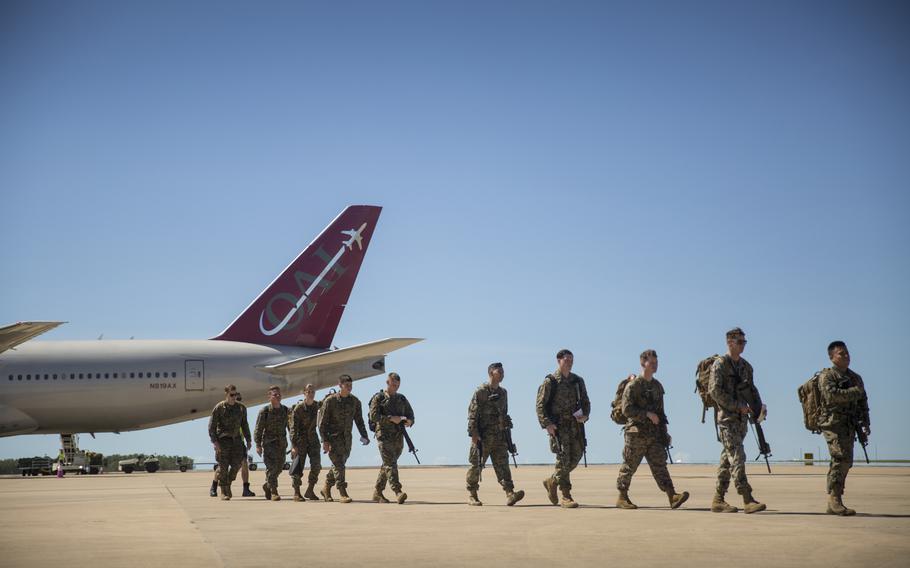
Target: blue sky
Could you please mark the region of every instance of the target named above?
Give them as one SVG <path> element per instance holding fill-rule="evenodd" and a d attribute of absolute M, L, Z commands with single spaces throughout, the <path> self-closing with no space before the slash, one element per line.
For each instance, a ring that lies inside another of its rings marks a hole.
<path fill-rule="evenodd" d="M 0 242 L 0 321 L 59 319 L 70 322 L 40 339 L 203 338 L 218 334 L 343 207 L 358 202 L 385 207 L 335 342 L 341 346 L 389 336 L 426 336 L 427 341 L 388 357 L 418 415 L 413 435 L 425 463 L 463 463 L 467 457 L 466 407 L 489 362 L 503 360 L 521 460 L 540 463 L 553 460 L 534 416 L 534 396 L 558 349 L 569 346 L 593 399 L 588 461 L 618 461 L 623 441 L 608 412 L 617 380 L 635 369 L 644 348 L 658 350 L 677 457 L 714 461 L 720 449 L 692 391 L 696 361 L 723 348 L 724 330 L 739 325 L 749 333 L 748 357 L 770 412 L 765 432 L 777 458 L 790 458 L 825 445 L 803 428 L 795 388 L 828 362 L 825 348 L 832 339 L 845 339 L 870 392 L 874 450 L 881 458 L 910 456 L 903 420 L 910 390 L 899 369 L 908 333 L 910 92 L 910 10 L 900 2 L 631 3 L 591 2 L 332 3 L 10 2 L 0 4 Z M 203 420 L 82 442 L 104 453 L 141 451 L 211 458 Z M 56 436 L 0 439 L 0 458 L 55 452 Z M 351 464 L 378 464 L 375 445 L 354 449 Z M 364 401 L 382 385 L 379 377 L 354 384 Z"/>

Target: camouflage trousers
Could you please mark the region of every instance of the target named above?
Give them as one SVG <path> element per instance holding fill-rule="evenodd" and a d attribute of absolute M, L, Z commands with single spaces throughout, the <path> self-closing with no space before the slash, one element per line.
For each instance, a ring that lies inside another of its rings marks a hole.
<path fill-rule="evenodd" d="M 317 436 L 313 435 L 297 446 L 298 455 L 301 461 L 301 473 L 298 475 L 292 475 L 292 487 L 299 488 L 302 484 L 302 468 L 304 464 L 305 458 L 309 458 L 310 467 L 308 477 L 308 483 L 315 484 L 318 480 L 318 476 L 321 470 L 320 443 Z"/>
<path fill-rule="evenodd" d="M 745 469 L 746 457 L 743 443 L 748 429 L 748 423 L 744 421 L 717 425 L 722 447 L 720 462 L 717 472 L 716 492 L 720 495 L 724 495 L 728 489 L 732 478 L 737 491 L 741 495 L 750 494 L 752 489 L 748 482 Z"/>
<path fill-rule="evenodd" d="M 653 436 L 642 435 L 634 432 L 625 432 L 625 444 L 623 452 L 623 463 L 620 468 L 617 480 L 617 488 L 621 491 L 627 491 L 630 487 L 633 475 L 637 471 L 642 459 L 646 458 L 650 469 L 659 489 L 664 492 L 675 491 L 666 463 L 666 451 L 662 440 Z"/>
<path fill-rule="evenodd" d="M 827 494 L 842 495 L 844 491 L 846 478 L 853 463 L 854 440 L 855 432 L 852 427 L 845 427 L 834 430 L 823 430 L 822 434 L 827 443 L 831 459 L 827 476 Z"/>
<path fill-rule="evenodd" d="M 476 446 L 472 445 L 469 454 L 469 460 L 470 466 L 466 476 L 466 486 L 469 491 L 475 491 L 479 489 L 479 483 L 481 479 L 481 466 L 486 463 L 487 459 L 491 460 L 498 481 L 505 492 L 511 492 L 515 489 L 509 465 L 509 453 L 505 442 L 494 435 L 482 437 L 482 454 L 478 450 Z"/>
<path fill-rule="evenodd" d="M 279 441 L 265 443 L 263 447 L 263 461 L 266 467 L 266 484 L 271 488 L 273 492 L 277 492 L 278 477 L 283 469 L 286 462 L 286 444 Z"/>
<path fill-rule="evenodd" d="M 580 425 L 571 423 L 559 424 L 556 436 L 550 436 L 550 447 L 552 452 L 556 454 L 556 462 L 553 477 L 562 491 L 567 491 L 572 489 L 570 477 L 571 472 L 575 469 L 582 458 L 585 450 L 585 442 Z"/>
<path fill-rule="evenodd" d="M 397 461 L 403 450 L 404 440 L 403 435 L 391 435 L 377 441 L 382 463 L 376 482 L 375 488 L 379 491 L 385 490 L 387 482 L 390 484 L 391 488 L 396 494 L 400 492 L 402 487 L 399 478 Z"/>
<path fill-rule="evenodd" d="M 224 488 L 229 487 L 232 482 L 236 479 L 237 474 L 240 470 L 243 462 L 246 457 L 246 448 L 241 437 L 230 438 L 230 437 L 219 438 L 219 449 L 216 453 L 216 460 L 218 464 L 218 483 L 224 493 Z"/>
<path fill-rule="evenodd" d="M 341 489 L 346 489 L 347 483 L 345 480 L 345 465 L 351 451 L 352 441 L 350 434 L 346 436 L 340 436 L 331 440 L 330 443 L 331 448 L 328 454 L 332 466 L 326 475 L 326 483 L 330 486 L 334 485 Z"/>

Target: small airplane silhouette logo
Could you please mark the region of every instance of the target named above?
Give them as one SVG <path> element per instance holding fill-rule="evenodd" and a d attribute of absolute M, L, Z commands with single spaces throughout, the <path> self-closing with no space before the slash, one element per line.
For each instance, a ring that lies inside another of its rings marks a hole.
<path fill-rule="evenodd" d="M 362 233 L 366 227 L 368 223 L 363 223 L 358 230 L 345 230 L 341 231 L 341 233 L 350 237 L 351 238 L 346 241 L 342 244 L 352 251 L 355 241 L 360 251 L 362 249 Z"/>

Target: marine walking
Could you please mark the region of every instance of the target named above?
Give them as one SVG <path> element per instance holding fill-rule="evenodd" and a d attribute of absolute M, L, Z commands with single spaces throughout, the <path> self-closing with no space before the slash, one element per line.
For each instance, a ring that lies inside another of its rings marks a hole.
<path fill-rule="evenodd" d="M 328 455 L 332 465 L 325 477 L 325 482 L 321 493 L 325 501 L 335 501 L 330 492 L 334 485 L 338 488 L 341 503 L 350 503 L 352 500 L 347 492 L 347 483 L 345 477 L 345 465 L 351 451 L 352 443 L 352 428 L 355 421 L 360 435 L 360 441 L 364 446 L 369 443 L 368 432 L 364 423 L 361 401 L 352 394 L 352 376 L 344 374 L 339 377 L 339 391 L 329 396 L 323 401 L 322 412 L 319 428 L 324 450 Z"/>
<path fill-rule="evenodd" d="M 469 494 L 469 505 L 476 506 L 482 505 L 477 493 L 481 479 L 481 473 L 487 459 L 490 458 L 497 480 L 506 494 L 506 505 L 512 506 L 519 502 L 525 495 L 523 490 L 515 491 L 508 460 L 510 433 L 513 426 L 512 420 L 508 413 L 508 393 L 501 385 L 505 375 L 503 364 L 498 362 L 488 365 L 488 381 L 476 389 L 469 404 L 467 428 L 471 443 L 469 454 L 470 466 L 466 475 L 466 487 Z"/>
<path fill-rule="evenodd" d="M 232 499 L 231 485 L 246 457 L 246 449 L 250 444 L 251 436 L 245 406 L 236 402 L 237 393 L 235 385 L 229 384 L 224 387 L 225 399 L 217 404 L 213 409 L 208 428 L 210 440 L 215 450 L 219 471 L 219 478 L 218 482 L 221 490 L 221 500 L 228 500 Z"/>
<path fill-rule="evenodd" d="M 750 419 L 758 423 L 764 420 L 767 410 L 754 383 L 752 366 L 741 356 L 747 343 L 743 329 L 735 328 L 726 333 L 727 354 L 720 356 L 715 356 L 710 366 L 707 389 L 715 408 L 715 421 L 718 439 L 722 446 L 715 493 L 710 510 L 716 513 L 736 513 L 739 509 L 725 501 L 725 495 L 732 480 L 737 491 L 743 499 L 744 512 L 749 514 L 765 510 L 766 505 L 755 500 L 746 474 L 744 440 L 747 435 Z"/>
<path fill-rule="evenodd" d="M 558 504 L 565 508 L 575 508 L 579 506 L 571 494 L 572 485 L 570 475 L 585 454 L 587 442 L 584 424 L 589 418 L 591 407 L 584 381 L 581 377 L 571 372 L 574 362 L 574 355 L 567 349 L 562 349 L 556 354 L 557 368 L 555 372 L 548 375 L 538 389 L 536 404 L 537 415 L 541 428 L 545 429 L 549 437 L 551 451 L 556 455 L 555 472 L 543 482 L 550 503 L 554 505 Z M 557 495 L 557 487 L 562 495 L 561 501 Z"/>
<path fill-rule="evenodd" d="M 404 504 L 408 494 L 402 491 L 402 485 L 399 478 L 398 460 L 404 448 L 405 429 L 414 425 L 414 412 L 407 398 L 399 392 L 401 379 L 397 373 L 393 372 L 387 376 L 386 388 L 372 397 L 369 406 L 369 419 L 370 429 L 374 431 L 382 462 L 374 487 L 373 501 L 379 503 L 389 503 L 383 492 L 387 484 L 390 485 L 398 504 Z"/>
<path fill-rule="evenodd" d="M 322 402 L 315 400 L 315 386 L 308 383 L 304 388 L 304 398 L 295 404 L 292 408 L 290 414 L 289 432 L 291 441 L 292 466 L 290 470 L 294 492 L 294 501 L 313 500 L 319 500 L 314 490 L 321 469 L 320 442 L 317 430 L 317 422 Z M 309 459 L 310 466 L 306 492 L 301 496 L 303 469 L 306 459 Z"/>
<path fill-rule="evenodd" d="M 279 475 L 284 468 L 286 462 L 287 440 L 287 433 L 289 421 L 289 409 L 281 403 L 281 392 L 279 386 L 271 385 L 268 390 L 269 402 L 260 411 L 257 418 L 254 435 L 257 454 L 261 456 L 266 467 L 266 482 L 262 485 L 266 500 L 281 501 L 277 485 Z"/>
<path fill-rule="evenodd" d="M 689 492 L 676 493 L 666 464 L 672 442 L 668 429 L 668 421 L 664 407 L 664 387 L 654 376 L 658 368 L 658 357 L 656 351 L 649 349 L 640 354 L 641 373 L 624 381 L 620 402 L 621 418 L 625 418 L 623 460 L 617 480 L 618 497 L 616 505 L 621 509 L 638 509 L 628 495 L 632 477 L 645 457 L 658 488 L 666 494 L 672 509 L 680 507 L 689 497 Z"/>

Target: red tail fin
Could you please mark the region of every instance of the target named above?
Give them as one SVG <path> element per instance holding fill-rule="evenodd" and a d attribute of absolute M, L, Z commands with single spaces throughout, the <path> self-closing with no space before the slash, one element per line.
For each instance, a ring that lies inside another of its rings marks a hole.
<path fill-rule="evenodd" d="M 326 348 L 330 346 L 363 260 L 381 210 L 379 206 L 349 206 L 250 304 L 250 306 L 215 339 L 255 343 Z"/>

